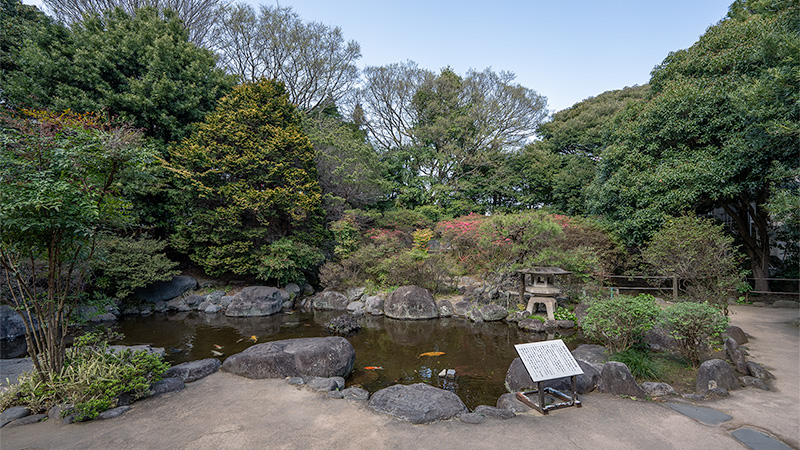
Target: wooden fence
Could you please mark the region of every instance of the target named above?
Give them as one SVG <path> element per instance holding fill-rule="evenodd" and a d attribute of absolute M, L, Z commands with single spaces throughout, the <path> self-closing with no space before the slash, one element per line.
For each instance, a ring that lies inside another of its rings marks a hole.
<path fill-rule="evenodd" d="M 675 276 L 671 277 L 659 276 L 627 276 L 607 275 L 604 282 L 619 291 L 629 290 L 632 291 L 657 291 L 661 293 L 667 293 L 671 294 L 673 301 L 677 301 L 679 294 L 679 279 Z M 797 296 L 800 301 L 800 279 L 774 278 L 764 278 L 776 288 L 765 291 L 750 290 L 745 296 L 752 294 L 757 294 L 762 295 L 767 294 Z M 754 286 L 756 278 L 745 278 L 744 281 Z"/>

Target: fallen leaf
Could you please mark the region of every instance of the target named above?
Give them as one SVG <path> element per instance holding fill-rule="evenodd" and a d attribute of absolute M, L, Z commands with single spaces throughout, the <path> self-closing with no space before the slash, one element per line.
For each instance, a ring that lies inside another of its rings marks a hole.
<path fill-rule="evenodd" d="M 436 351 L 432 351 L 430 352 L 426 352 L 419 355 L 419 357 L 427 356 L 428 357 L 435 357 L 440 356 L 445 354 L 445 352 Z"/>

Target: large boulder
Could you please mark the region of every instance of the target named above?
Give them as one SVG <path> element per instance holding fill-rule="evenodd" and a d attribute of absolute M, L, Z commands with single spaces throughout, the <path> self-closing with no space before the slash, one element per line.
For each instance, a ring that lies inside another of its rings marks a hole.
<path fill-rule="evenodd" d="M 644 336 L 644 340 L 650 350 L 658 352 L 679 352 L 679 345 L 676 339 L 672 336 L 665 329 L 658 327 L 654 327 L 646 332 Z"/>
<path fill-rule="evenodd" d="M 633 397 L 642 398 L 647 397 L 647 392 L 640 386 L 636 382 L 629 369 L 624 363 L 612 361 L 604 364 L 597 386 L 599 392 L 617 395 L 625 395 Z"/>
<path fill-rule="evenodd" d="M 144 287 L 135 290 L 133 296 L 138 299 L 151 302 L 166 301 L 177 297 L 181 295 L 185 292 L 191 289 L 196 289 L 197 285 L 197 280 L 190 276 L 181 275 L 175 276 L 170 281 L 158 281 Z"/>
<path fill-rule="evenodd" d="M 430 292 L 423 288 L 416 286 L 402 286 L 393 292 L 385 302 L 384 307 L 384 314 L 388 317 L 396 319 L 409 320 L 438 318 L 438 307 Z"/>
<path fill-rule="evenodd" d="M 702 363 L 698 369 L 696 387 L 698 394 L 707 394 L 715 392 L 720 388 L 727 390 L 735 389 L 741 387 L 732 367 L 726 361 L 719 359 L 712 359 Z"/>
<path fill-rule="evenodd" d="M 16 311 L 9 306 L 5 305 L 0 305 L 0 358 L 7 359 L 16 358 L 27 354 L 27 345 L 25 339 L 26 332 L 24 322 L 22 318 Z M 39 325 L 34 317 L 34 325 Z"/>
<path fill-rule="evenodd" d="M 421 383 L 410 385 L 393 385 L 375 392 L 369 400 L 369 406 L 376 411 L 394 416 L 411 422 L 415 424 L 429 423 L 452 418 L 468 412 L 465 405 L 457 395 L 452 392 Z"/>
<path fill-rule="evenodd" d="M 226 316 L 233 317 L 242 317 L 265 316 L 275 314 L 281 311 L 283 302 L 280 292 L 277 288 L 264 286 L 251 286 L 246 287 L 236 294 L 226 311 Z"/>
<path fill-rule="evenodd" d="M 323 291 L 315 296 L 312 304 L 314 309 L 323 310 L 346 310 L 349 303 L 348 297 L 339 292 L 333 291 Z"/>
<path fill-rule="evenodd" d="M 296 377 L 332 377 L 336 376 L 345 377 L 352 371 L 355 359 L 355 351 L 352 345 L 344 337 L 333 336 L 329 337 L 289 339 L 254 345 L 239 353 L 228 357 L 222 365 L 222 370 L 253 379 Z"/>
<path fill-rule="evenodd" d="M 535 389 L 535 384 L 531 378 L 520 358 L 515 358 L 512 362 L 507 371 L 505 382 L 508 389 L 517 392 L 526 391 Z M 577 361 L 584 373 L 580 375 L 576 376 L 576 393 L 583 394 L 593 391 L 596 386 L 600 376 L 599 372 L 586 362 L 581 361 Z M 542 388 L 549 387 L 567 393 L 571 390 L 571 377 L 565 377 L 542 382 Z"/>
<path fill-rule="evenodd" d="M 221 365 L 220 361 L 215 358 L 208 358 L 206 359 L 198 360 L 182 363 L 172 367 L 165 372 L 163 376 L 165 378 L 175 377 L 180 379 L 185 383 L 193 382 L 218 371 Z"/>
<path fill-rule="evenodd" d="M 608 360 L 608 350 L 603 346 L 592 344 L 583 344 L 571 352 L 576 360 L 585 362 L 595 368 L 598 372 L 602 371 L 604 365 Z"/>

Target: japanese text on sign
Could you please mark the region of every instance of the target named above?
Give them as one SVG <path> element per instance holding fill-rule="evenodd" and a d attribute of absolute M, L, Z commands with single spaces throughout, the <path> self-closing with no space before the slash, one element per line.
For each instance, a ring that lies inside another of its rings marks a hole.
<path fill-rule="evenodd" d="M 562 340 L 545 341 L 515 345 L 515 348 L 533 381 L 536 382 L 575 375 L 583 374 L 582 370 L 575 359 Z"/>

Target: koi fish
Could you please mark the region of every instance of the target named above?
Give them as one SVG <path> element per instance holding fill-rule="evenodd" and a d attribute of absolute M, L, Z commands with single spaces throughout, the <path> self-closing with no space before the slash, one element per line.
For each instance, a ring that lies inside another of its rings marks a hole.
<path fill-rule="evenodd" d="M 257 338 L 258 339 L 256 335 L 252 335 L 250 338 L 253 342 L 257 342 Z"/>
<path fill-rule="evenodd" d="M 243 341 L 245 339 L 243 338 L 239 339 L 235 342 L 238 343 L 239 343 Z"/>
<path fill-rule="evenodd" d="M 222 349 L 222 347 L 216 344 L 214 344 L 214 347 L 217 349 Z"/>
<path fill-rule="evenodd" d="M 445 352 L 437 351 L 433 351 L 429 352 L 426 352 L 419 355 L 419 357 L 424 357 L 422 356 L 431 357 L 435 357 L 440 356 L 445 354 Z"/>
<path fill-rule="evenodd" d="M 382 367 L 380 366 L 367 366 L 363 368 L 366 370 L 382 370 Z"/>
<path fill-rule="evenodd" d="M 223 354 L 223 353 L 213 350 L 211 351 L 212 355 L 217 356 L 222 356 Z"/>

